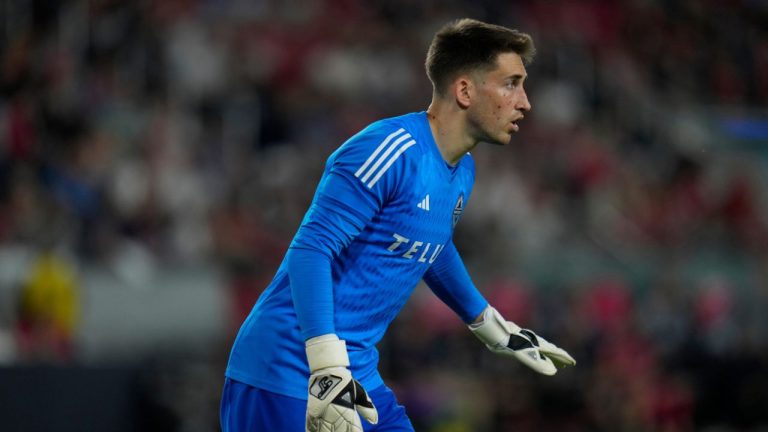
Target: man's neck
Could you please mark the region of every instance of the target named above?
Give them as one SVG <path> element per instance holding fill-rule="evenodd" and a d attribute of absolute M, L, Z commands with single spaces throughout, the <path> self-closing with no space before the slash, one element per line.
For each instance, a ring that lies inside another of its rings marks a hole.
<path fill-rule="evenodd" d="M 434 97 L 427 111 L 427 115 L 431 131 L 438 148 L 444 160 L 451 165 L 456 165 L 464 155 L 473 148 L 477 144 L 468 133 L 464 117 L 464 113 L 460 108 L 444 102 Z"/>

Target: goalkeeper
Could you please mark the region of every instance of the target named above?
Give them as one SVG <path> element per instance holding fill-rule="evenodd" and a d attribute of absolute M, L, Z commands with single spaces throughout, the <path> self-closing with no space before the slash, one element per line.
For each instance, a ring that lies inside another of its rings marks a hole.
<path fill-rule="evenodd" d="M 464 18 L 446 25 L 434 36 L 426 58 L 426 69 L 433 86 L 432 102 L 426 111 L 377 121 L 349 139 L 330 156 L 312 202 L 276 274 L 241 327 L 231 351 L 221 403 L 221 424 L 224 431 L 413 431 L 407 415 L 377 371 L 378 355 L 376 346 L 421 279 L 444 301 L 493 352 L 511 357 L 540 373 L 553 376 L 560 367 L 576 364 L 569 354 L 537 335 L 506 320 L 485 299 L 472 282 L 452 240 L 453 231 L 470 197 L 476 172 L 469 151 L 481 142 L 507 146 L 531 106 L 525 93 L 526 65 L 532 58 L 535 48 L 529 35 L 511 29 Z"/>

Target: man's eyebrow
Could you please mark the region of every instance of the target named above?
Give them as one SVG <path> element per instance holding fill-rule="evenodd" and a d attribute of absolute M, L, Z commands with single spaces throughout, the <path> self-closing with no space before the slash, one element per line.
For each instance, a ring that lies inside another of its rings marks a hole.
<path fill-rule="evenodd" d="M 507 79 L 514 80 L 525 80 L 523 79 L 527 78 L 527 74 L 515 74 L 508 76 Z"/>

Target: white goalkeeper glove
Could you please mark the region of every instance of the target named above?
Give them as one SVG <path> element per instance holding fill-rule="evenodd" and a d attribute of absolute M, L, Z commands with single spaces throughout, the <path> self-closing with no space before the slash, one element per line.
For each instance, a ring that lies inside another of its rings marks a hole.
<path fill-rule="evenodd" d="M 482 322 L 470 324 L 469 328 L 492 352 L 513 357 L 532 369 L 539 373 L 550 376 L 555 374 L 559 368 L 576 365 L 576 361 L 566 351 L 547 341 L 530 330 L 521 328 L 512 322 L 505 320 L 497 310 L 489 306 L 483 311 Z"/>
<path fill-rule="evenodd" d="M 352 376 L 348 369 L 349 361 L 345 343 L 334 334 L 326 334 L 308 340 L 305 345 L 311 375 L 309 381 L 307 410 L 306 415 L 306 432 L 362 432 L 362 426 L 359 414 L 371 424 L 378 423 L 378 414 L 376 409 L 363 387 Z"/>

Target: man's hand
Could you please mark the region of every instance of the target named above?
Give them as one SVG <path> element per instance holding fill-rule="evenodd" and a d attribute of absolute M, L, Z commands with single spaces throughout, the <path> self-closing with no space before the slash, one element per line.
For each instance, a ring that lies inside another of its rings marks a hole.
<path fill-rule="evenodd" d="M 329 334 L 310 339 L 306 343 L 306 350 L 310 368 L 312 372 L 309 380 L 308 399 L 306 418 L 306 432 L 362 432 L 362 425 L 358 413 L 370 423 L 376 424 L 378 420 L 378 413 L 364 389 L 352 376 L 347 367 L 349 363 L 345 342 L 338 339 L 337 335 Z"/>
<path fill-rule="evenodd" d="M 576 365 L 576 361 L 564 350 L 547 341 L 530 330 L 521 328 L 515 324 L 505 320 L 493 307 L 489 306 L 483 312 L 481 321 L 469 325 L 470 330 L 493 352 L 513 357 L 537 372 L 546 375 L 554 375 L 559 368 Z"/>

